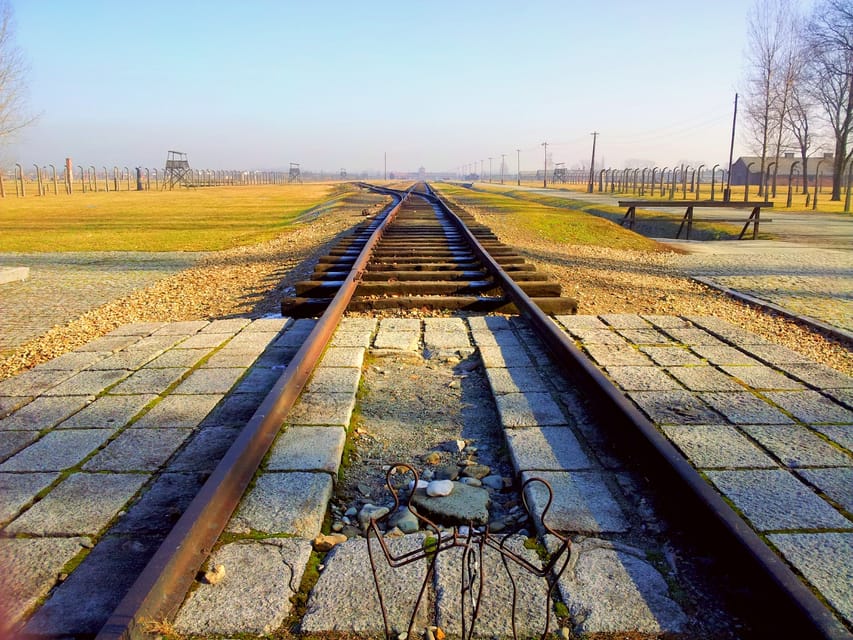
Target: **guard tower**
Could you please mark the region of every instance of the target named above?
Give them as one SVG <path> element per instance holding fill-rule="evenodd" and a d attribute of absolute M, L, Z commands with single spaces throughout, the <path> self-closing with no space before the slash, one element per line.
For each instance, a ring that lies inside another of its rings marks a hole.
<path fill-rule="evenodd" d="M 295 182 L 301 184 L 302 182 L 300 167 L 299 163 L 292 163 L 291 161 L 290 165 L 288 179 L 288 183 L 293 183 Z"/>
<path fill-rule="evenodd" d="M 175 185 L 179 185 L 188 186 L 192 184 L 192 172 L 187 159 L 187 154 L 178 151 L 168 150 L 163 181 L 163 190 L 167 189 L 172 190 Z"/>
<path fill-rule="evenodd" d="M 559 166 L 554 169 L 552 183 L 566 183 L 568 178 L 568 171 L 566 167 L 562 166 L 562 167 Z"/>
<path fill-rule="evenodd" d="M 343 180 L 347 178 L 347 172 L 345 168 L 341 168 L 340 173 L 340 178 Z"/>

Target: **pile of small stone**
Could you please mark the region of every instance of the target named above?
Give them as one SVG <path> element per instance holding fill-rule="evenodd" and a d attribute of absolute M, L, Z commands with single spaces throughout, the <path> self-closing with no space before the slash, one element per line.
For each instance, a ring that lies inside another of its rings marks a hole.
<path fill-rule="evenodd" d="M 411 472 L 404 466 L 385 467 L 399 496 L 400 506 L 393 514 L 394 498 L 386 489 L 386 499 L 377 504 L 362 497 L 377 494 L 368 487 L 363 487 L 362 496 L 347 504 L 332 502 L 330 506 L 332 518 L 331 531 L 349 538 L 365 535 L 373 519 L 386 536 L 397 537 L 422 530 L 430 530 L 428 521 L 434 523 L 440 530 L 454 526 L 465 527 L 469 525 L 483 529 L 487 524 L 491 532 L 499 532 L 525 525 L 528 517 L 517 494 L 513 489 L 513 479 L 494 472 L 492 468 L 477 461 L 478 448 L 466 440 L 453 440 L 422 456 L 423 469 L 416 482 Z"/>

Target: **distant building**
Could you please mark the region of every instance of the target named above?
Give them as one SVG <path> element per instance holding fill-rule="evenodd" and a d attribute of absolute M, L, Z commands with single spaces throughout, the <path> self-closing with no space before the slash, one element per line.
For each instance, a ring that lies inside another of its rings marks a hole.
<path fill-rule="evenodd" d="M 742 156 L 732 165 L 731 178 L 731 185 L 744 185 L 746 181 L 747 170 L 749 166 L 749 183 L 753 186 L 760 184 L 760 176 L 761 158 L 757 156 Z M 794 162 L 799 162 L 795 170 L 795 176 L 802 174 L 802 160 L 792 152 L 787 152 L 779 158 L 779 164 L 778 168 L 771 166 L 775 159 L 769 155 L 765 160 L 765 173 L 769 169 L 770 181 L 774 172 L 777 174 L 777 181 L 784 177 L 786 181 Z M 832 163 L 833 153 L 826 153 L 822 156 L 816 156 L 808 158 L 808 164 L 807 168 L 809 184 L 813 184 L 818 163 L 822 161 L 820 171 L 822 187 L 832 185 L 833 171 Z"/>
<path fill-rule="evenodd" d="M 426 179 L 426 170 L 422 165 L 418 170 L 418 180 L 421 181 L 425 181 Z"/>

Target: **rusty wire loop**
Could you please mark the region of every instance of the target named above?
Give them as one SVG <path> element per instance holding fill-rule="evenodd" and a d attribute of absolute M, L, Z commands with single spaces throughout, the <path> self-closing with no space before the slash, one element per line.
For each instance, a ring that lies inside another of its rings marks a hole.
<path fill-rule="evenodd" d="M 427 570 L 410 617 L 406 635 L 411 638 L 417 613 L 428 587 L 434 576 L 436 564 L 440 554 L 452 548 L 462 548 L 460 605 L 462 640 L 471 640 L 479 613 L 485 578 L 484 550 L 488 547 L 498 552 L 511 585 L 512 596 L 511 619 L 513 638 L 517 640 L 516 616 L 518 591 L 515 579 L 510 570 L 510 562 L 537 577 L 545 578 L 548 588 L 545 605 L 545 628 L 541 636 L 542 640 L 547 636 L 550 627 L 551 605 L 558 582 L 569 562 L 571 544 L 569 538 L 558 533 L 544 521 L 553 500 L 553 492 L 549 483 L 542 478 L 530 478 L 521 486 L 521 495 L 524 508 L 531 521 L 535 518 L 524 490 L 533 483 L 541 483 L 547 492 L 547 499 L 540 518 L 541 529 L 559 541 L 559 549 L 550 555 L 547 563 L 540 568 L 509 548 L 507 544 L 511 536 L 522 529 L 521 523 L 513 531 L 502 531 L 500 535 L 491 534 L 488 525 L 476 529 L 470 521 L 464 534 L 458 525 L 449 530 L 441 530 L 437 524 L 419 513 L 412 507 L 411 500 L 418 485 L 419 474 L 411 465 L 399 463 L 390 466 L 386 474 L 386 485 L 394 500 L 394 507 L 378 520 L 371 517 L 366 534 L 368 553 L 387 640 L 397 640 L 397 635 L 390 626 L 372 540 L 378 542 L 388 566 L 393 569 L 419 561 L 427 560 Z M 400 509 L 399 491 L 392 485 L 391 476 L 399 473 L 412 475 L 411 489 L 406 506 L 423 527 L 432 533 L 434 539 L 428 538 L 422 548 L 395 555 L 389 547 L 378 525 Z"/>

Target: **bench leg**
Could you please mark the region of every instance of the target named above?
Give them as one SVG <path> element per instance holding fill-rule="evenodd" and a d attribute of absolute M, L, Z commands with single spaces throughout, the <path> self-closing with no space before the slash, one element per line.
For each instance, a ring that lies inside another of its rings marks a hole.
<path fill-rule="evenodd" d="M 759 231 L 760 215 L 760 207 L 755 207 L 745 224 L 738 238 L 742 240 L 751 223 L 753 226 L 753 232 L 752 239 L 756 240 Z"/>
<path fill-rule="evenodd" d="M 692 229 L 693 217 L 693 206 L 688 206 L 686 212 L 682 219 L 681 224 L 678 231 L 676 235 L 676 239 L 679 239 L 681 233 L 684 228 L 686 223 L 687 227 L 686 238 L 688 241 L 690 238 L 690 233 Z"/>

